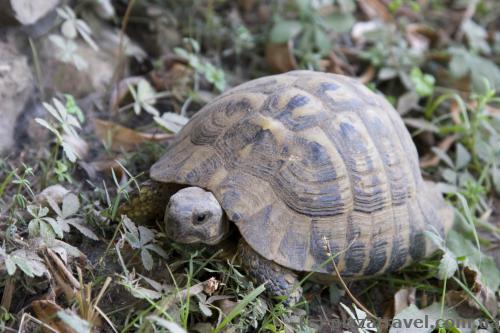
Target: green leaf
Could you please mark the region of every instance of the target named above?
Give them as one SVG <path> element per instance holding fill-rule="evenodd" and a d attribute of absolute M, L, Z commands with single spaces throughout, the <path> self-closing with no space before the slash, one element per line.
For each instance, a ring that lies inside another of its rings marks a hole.
<path fill-rule="evenodd" d="M 439 265 L 438 274 L 438 278 L 441 280 L 449 279 L 450 277 L 454 275 L 458 268 L 458 264 L 455 258 L 451 252 L 449 251 L 445 251 L 442 257 Z"/>
<path fill-rule="evenodd" d="M 141 246 L 139 238 L 135 235 L 131 233 L 126 233 L 125 236 L 125 238 L 128 242 L 132 248 L 137 249 L 141 248 Z"/>
<path fill-rule="evenodd" d="M 22 258 L 18 256 L 12 256 L 12 260 L 16 265 L 18 267 L 28 276 L 30 277 L 34 277 L 35 275 L 28 262 L 27 258 Z"/>
<path fill-rule="evenodd" d="M 63 236 L 63 231 L 61 227 L 57 222 L 56 220 L 52 218 L 47 217 L 43 219 L 45 220 L 44 221 L 48 222 L 52 228 L 53 231 L 57 237 L 62 239 L 64 235 Z"/>
<path fill-rule="evenodd" d="M 77 153 L 74 150 L 72 146 L 72 145 L 67 142 L 62 142 L 61 145 L 66 156 L 70 162 L 75 163 L 78 157 Z"/>
<path fill-rule="evenodd" d="M 492 151 L 494 146 L 491 145 L 480 138 L 478 138 L 474 146 L 475 151 L 479 159 L 483 162 L 487 163 L 491 162 L 494 157 L 494 152 Z"/>
<path fill-rule="evenodd" d="M 422 118 L 411 118 L 405 117 L 403 120 L 406 125 L 419 129 L 435 133 L 439 133 L 439 129 L 437 126 L 430 122 Z"/>
<path fill-rule="evenodd" d="M 334 13 L 329 16 L 324 18 L 324 20 L 327 26 L 335 31 L 335 32 L 340 33 L 344 33 L 350 31 L 350 30 L 353 26 L 355 22 L 354 16 L 350 14 Z"/>
<path fill-rule="evenodd" d="M 58 139 L 58 140 L 62 141 L 62 137 L 58 130 L 48 123 L 48 122 L 41 118 L 35 118 L 35 121 L 42 126 L 46 128 L 56 135 L 56 136 Z"/>
<path fill-rule="evenodd" d="M 161 257 L 165 259 L 168 257 L 167 253 L 159 246 L 155 244 L 147 244 L 144 248 L 152 251 L 159 255 Z"/>
<path fill-rule="evenodd" d="M 497 194 L 500 194 L 500 168 L 496 167 L 498 166 L 493 166 L 491 172 L 493 181 L 495 188 L 495 192 L 496 190 Z"/>
<path fill-rule="evenodd" d="M 449 183 L 455 185 L 457 182 L 458 176 L 456 172 L 452 169 L 448 168 L 444 168 L 446 169 L 443 169 L 441 175 L 445 181 L 446 180 Z"/>
<path fill-rule="evenodd" d="M 355 11 L 356 9 L 356 5 L 354 0 L 337 0 L 338 3 L 342 13 L 351 13 Z"/>
<path fill-rule="evenodd" d="M 493 258 L 480 252 L 470 239 L 467 239 L 464 234 L 455 230 L 451 230 L 448 235 L 447 240 L 447 245 L 456 257 L 466 257 L 466 264 L 477 268 L 481 274 L 481 281 L 492 290 L 497 290 L 500 286 L 500 269 L 497 268 Z"/>
<path fill-rule="evenodd" d="M 165 328 L 170 331 L 168 332 L 175 333 L 186 333 L 188 332 L 181 327 L 181 326 L 174 322 L 155 316 L 150 316 L 146 318 L 155 323 L 161 327 Z"/>
<path fill-rule="evenodd" d="M 137 228 L 133 221 L 129 219 L 126 215 L 122 215 L 122 222 L 127 232 L 133 234 L 138 240 L 139 236 L 139 233 Z"/>
<path fill-rule="evenodd" d="M 468 165 L 471 159 L 471 155 L 468 151 L 462 144 L 458 143 L 456 146 L 456 159 L 455 165 L 458 170 L 459 168 L 459 170 Z"/>
<path fill-rule="evenodd" d="M 57 317 L 58 317 L 66 324 L 70 327 L 77 333 L 90 333 L 92 328 L 91 324 L 87 321 L 81 318 L 76 314 L 70 311 L 66 310 L 62 310 L 57 312 Z"/>
<path fill-rule="evenodd" d="M 11 256 L 7 255 L 6 257 L 5 255 L 5 266 L 8 274 L 12 276 L 13 275 L 15 274 L 16 270 L 16 265 L 14 261 L 15 260 L 12 260 Z"/>
<path fill-rule="evenodd" d="M 295 0 L 295 2 L 299 10 L 300 15 L 303 16 L 310 14 L 312 14 L 312 10 L 311 3 L 309 0 Z"/>
<path fill-rule="evenodd" d="M 434 89 L 435 79 L 431 74 L 425 74 L 421 72 L 420 68 L 416 67 L 413 67 L 410 76 L 412 83 L 413 81 L 414 89 L 418 95 L 423 97 L 432 95 Z"/>
<path fill-rule="evenodd" d="M 210 308 L 204 303 L 200 301 L 199 303 L 198 301 L 198 306 L 200 310 L 205 317 L 211 317 L 213 313 L 212 312 Z"/>
<path fill-rule="evenodd" d="M 449 64 L 449 68 L 452 75 L 456 78 L 460 78 L 464 76 L 468 73 L 469 69 L 469 65 L 468 63 L 469 59 L 467 51 L 463 49 L 459 48 L 450 48 L 449 51 L 452 56 L 451 60 Z"/>
<path fill-rule="evenodd" d="M 444 151 L 436 147 L 432 147 L 431 149 L 436 156 L 440 158 L 439 159 L 446 163 L 450 168 L 455 169 L 455 167 L 452 160 L 451 159 Z"/>
<path fill-rule="evenodd" d="M 92 239 L 93 240 L 100 240 L 97 236 L 93 231 L 83 224 L 84 223 L 82 219 L 76 218 L 75 219 L 71 219 L 64 221 L 67 223 L 73 226 L 74 227 L 81 233 L 88 238 Z"/>
<path fill-rule="evenodd" d="M 473 21 L 474 20 L 469 19 L 462 24 L 461 29 L 464 31 L 471 49 L 479 51 L 486 54 L 491 54 L 491 48 L 486 40 L 487 36 L 487 31 L 481 26 Z"/>
<path fill-rule="evenodd" d="M 321 55 L 327 55 L 331 50 L 332 44 L 326 33 L 320 28 L 318 26 L 314 31 L 314 33 L 315 43 L 319 50 Z"/>
<path fill-rule="evenodd" d="M 139 226 L 138 229 L 140 237 L 139 236 L 140 240 L 141 246 L 143 246 L 153 241 L 154 239 L 154 232 L 150 229 L 143 226 Z"/>
<path fill-rule="evenodd" d="M 40 222 L 39 224 L 40 228 L 40 235 L 45 242 L 50 243 L 52 242 L 55 237 L 55 234 L 53 229 L 49 224 L 44 222 Z"/>
<path fill-rule="evenodd" d="M 151 254 L 147 249 L 143 248 L 142 250 L 141 248 L 141 258 L 143 265 L 146 270 L 151 271 L 154 263 L 153 258 Z"/>
<path fill-rule="evenodd" d="M 395 68 L 389 67 L 382 67 L 379 71 L 377 76 L 379 77 L 377 78 L 383 81 L 395 78 L 398 74 L 398 72 Z"/>
<path fill-rule="evenodd" d="M 470 63 L 470 68 L 474 70 L 471 71 L 472 79 L 472 87 L 475 92 L 484 94 L 488 90 L 484 82 L 485 78 L 489 83 L 490 87 L 496 90 L 500 90 L 500 70 L 499 66 L 492 61 L 488 59 L 477 56 L 473 55 L 475 56 L 471 56 Z"/>
<path fill-rule="evenodd" d="M 40 229 L 39 220 L 34 219 L 30 221 L 28 225 L 28 232 L 31 238 L 39 235 L 40 233 Z"/>
<path fill-rule="evenodd" d="M 274 25 L 270 33 L 270 38 L 273 43 L 285 43 L 294 36 L 299 33 L 302 29 L 302 25 L 299 21 L 289 20 L 278 20 Z"/>
<path fill-rule="evenodd" d="M 222 91 L 225 89 L 226 84 L 224 71 L 221 69 L 216 67 L 209 63 L 208 62 L 205 66 L 205 78 L 216 87 L 217 90 Z"/>
<path fill-rule="evenodd" d="M 178 114 L 171 112 L 166 112 L 161 115 L 161 117 L 154 117 L 155 122 L 160 126 L 172 133 L 176 133 L 180 131 L 182 128 L 189 120 L 188 118 Z"/>
<path fill-rule="evenodd" d="M 131 294 L 135 297 L 141 299 L 148 299 L 152 300 L 161 298 L 163 295 L 162 293 L 154 290 L 137 286 L 128 286 L 128 288 Z"/>
<path fill-rule="evenodd" d="M 62 204 L 62 218 L 66 218 L 71 216 L 75 214 L 78 210 L 80 206 L 78 196 L 72 193 L 68 193 L 68 194 L 64 196 Z"/>

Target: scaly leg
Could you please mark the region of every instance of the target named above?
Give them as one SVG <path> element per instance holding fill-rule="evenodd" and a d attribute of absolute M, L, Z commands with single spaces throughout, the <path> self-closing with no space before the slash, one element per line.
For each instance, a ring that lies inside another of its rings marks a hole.
<path fill-rule="evenodd" d="M 273 297 L 280 296 L 287 296 L 288 298 L 285 302 L 286 305 L 292 305 L 298 302 L 302 294 L 302 289 L 299 284 L 296 274 L 291 270 L 279 265 L 272 261 L 266 259 L 253 250 L 243 239 L 241 239 L 238 246 L 241 263 L 242 266 L 251 277 L 257 284 L 261 284 L 267 282 L 265 286 L 268 294 Z"/>

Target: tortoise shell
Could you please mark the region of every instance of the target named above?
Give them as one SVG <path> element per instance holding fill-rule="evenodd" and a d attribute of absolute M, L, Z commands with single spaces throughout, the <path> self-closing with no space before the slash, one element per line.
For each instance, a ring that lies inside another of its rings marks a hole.
<path fill-rule="evenodd" d="M 344 76 L 307 71 L 294 71 L 283 74 L 260 78 L 238 86 L 221 95 L 198 112 L 178 134 L 167 152 L 150 170 L 151 178 L 160 182 L 184 184 L 202 187 L 213 193 L 229 218 L 235 224 L 248 244 L 262 256 L 281 265 L 299 271 L 310 271 L 332 274 L 332 263 L 324 264 L 333 254 L 342 276 L 371 275 L 398 269 L 433 252 L 431 244 L 424 236 L 424 231 L 431 229 L 443 234 L 443 219 L 450 217 L 442 213 L 444 200 L 424 182 L 420 173 L 416 148 L 399 115 L 388 102 L 355 80 Z"/>

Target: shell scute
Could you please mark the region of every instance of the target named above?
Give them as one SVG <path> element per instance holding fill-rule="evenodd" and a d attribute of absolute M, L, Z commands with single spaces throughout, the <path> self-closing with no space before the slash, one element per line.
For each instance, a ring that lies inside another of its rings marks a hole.
<path fill-rule="evenodd" d="M 431 196 L 421 177 L 416 149 L 398 113 L 382 98 L 352 79 L 337 75 L 304 71 L 297 71 L 251 81 L 227 91 L 196 114 L 177 136 L 167 152 L 151 169 L 151 178 L 161 182 L 170 182 L 203 187 L 213 192 L 229 218 L 234 222 L 249 245 L 262 256 L 294 270 L 333 274 L 333 265 L 324 262 L 333 256 L 341 273 L 346 276 L 373 274 L 398 269 L 429 254 L 433 248 L 423 234 L 425 230 L 435 229 L 442 233 L 443 228 L 436 195 Z"/>

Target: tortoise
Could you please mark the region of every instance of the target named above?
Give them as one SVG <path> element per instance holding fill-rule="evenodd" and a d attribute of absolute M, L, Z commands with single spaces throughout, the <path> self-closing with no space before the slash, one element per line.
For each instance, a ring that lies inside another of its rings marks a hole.
<path fill-rule="evenodd" d="M 293 302 L 300 297 L 301 289 L 297 285 L 299 275 L 310 272 L 320 281 L 330 281 L 337 276 L 332 260 L 342 277 L 353 279 L 395 271 L 432 254 L 435 248 L 423 233 L 427 230 L 444 235 L 453 220 L 453 212 L 435 188 L 423 180 L 419 168 L 417 150 L 400 116 L 388 102 L 354 79 L 345 76 L 302 70 L 255 79 L 228 90 L 197 112 L 176 136 L 166 152 L 150 169 L 151 183 L 131 205 L 129 217 L 139 219 L 163 213 L 167 235 L 174 241 L 187 244 L 200 243 L 215 245 L 228 236 L 233 224 L 239 233 L 239 255 L 243 268 L 259 284 L 267 281 L 266 288 L 271 295 L 286 296 Z"/>

